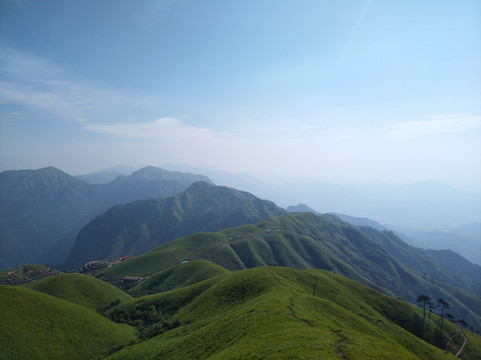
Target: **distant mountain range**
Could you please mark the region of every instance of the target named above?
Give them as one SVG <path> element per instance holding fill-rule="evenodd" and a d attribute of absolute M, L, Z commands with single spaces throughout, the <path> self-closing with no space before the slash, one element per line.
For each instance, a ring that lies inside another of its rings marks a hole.
<path fill-rule="evenodd" d="M 86 182 L 94 184 L 105 184 L 111 182 L 119 176 L 124 175 L 131 175 L 132 173 L 145 167 L 119 166 L 109 168 L 82 175 L 75 175 L 75 177 Z"/>
<path fill-rule="evenodd" d="M 199 232 L 216 231 L 229 227 L 256 222 L 267 217 L 277 216 L 287 212 L 283 209 L 279 208 L 273 202 L 259 199 L 251 194 L 226 187 L 217 186 L 204 182 L 196 182 L 183 192 L 172 197 L 152 200 L 138 201 L 123 205 L 116 206 L 94 219 L 79 232 L 69 256 L 62 268 L 78 268 L 90 260 L 113 260 L 126 255 L 132 256 L 140 254 L 153 248 L 169 240 Z"/>
<path fill-rule="evenodd" d="M 403 237 L 406 241 L 415 246 L 421 247 L 425 249 L 443 250 L 448 249 L 453 251 L 461 255 L 472 262 L 481 265 L 481 223 L 471 223 L 444 231 L 418 231 L 411 229 L 401 228 L 398 230 L 407 235 Z"/>
<path fill-rule="evenodd" d="M 28 263 L 60 263 L 67 256 L 76 234 L 78 230 L 92 219 L 114 205 L 127 203 L 132 201 L 166 197 L 179 193 L 196 181 L 211 182 L 206 176 L 174 172 L 147 166 L 129 176 L 119 176 L 107 184 L 91 184 L 51 167 L 36 170 L 3 171 L 0 175 L 0 270 Z"/>
<path fill-rule="evenodd" d="M 457 189 L 435 180 L 421 181 L 405 185 L 392 185 L 381 183 L 371 183 L 356 185 L 341 184 L 325 181 L 291 180 L 281 177 L 275 180 L 261 180 L 247 173 L 233 174 L 200 167 L 166 164 L 164 168 L 206 174 L 214 183 L 247 191 L 261 198 L 269 199 L 283 208 L 293 204 L 304 203 L 321 213 L 328 213 L 332 212 L 373 219 L 394 230 L 402 227 L 416 229 L 420 231 L 446 230 L 474 222 L 481 223 L 481 193 L 472 193 Z M 477 236 L 481 241 L 481 231 Z"/>

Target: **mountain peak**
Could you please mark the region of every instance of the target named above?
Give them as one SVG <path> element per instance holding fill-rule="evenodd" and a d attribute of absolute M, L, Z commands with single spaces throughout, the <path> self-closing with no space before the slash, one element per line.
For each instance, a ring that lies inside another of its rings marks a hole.
<path fill-rule="evenodd" d="M 288 206 L 286 209 L 287 211 L 292 213 L 299 212 L 310 212 L 318 215 L 322 215 L 320 213 L 314 210 L 305 204 L 304 203 L 300 203 L 300 204 L 293 206 Z"/>

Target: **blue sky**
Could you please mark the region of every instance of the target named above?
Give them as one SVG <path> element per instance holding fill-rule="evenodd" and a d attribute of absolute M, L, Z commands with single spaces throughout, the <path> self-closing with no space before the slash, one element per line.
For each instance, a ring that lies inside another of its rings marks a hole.
<path fill-rule="evenodd" d="M 0 0 L 0 170 L 55 166 L 74 175 L 121 164 L 128 165 L 178 163 L 212 167 L 231 172 L 249 172 L 258 176 L 296 174 L 304 179 L 361 182 L 373 180 L 399 184 L 432 178 L 462 188 L 481 189 L 481 1 L 392 1 L 388 0 L 294 1 L 165 0 L 161 1 L 106 0 L 60 1 Z"/>

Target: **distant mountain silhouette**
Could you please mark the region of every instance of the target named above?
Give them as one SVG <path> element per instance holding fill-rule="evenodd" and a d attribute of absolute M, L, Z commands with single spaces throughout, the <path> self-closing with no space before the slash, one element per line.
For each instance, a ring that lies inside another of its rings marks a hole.
<path fill-rule="evenodd" d="M 408 236 L 404 239 L 413 245 L 427 249 L 442 250 L 449 249 L 461 255 L 470 261 L 479 265 L 481 265 L 481 223 L 472 223 L 449 230 L 443 231 L 418 231 L 410 229 L 399 229 Z"/>
<path fill-rule="evenodd" d="M 286 209 L 287 211 L 292 213 L 303 212 L 309 212 L 313 213 L 317 215 L 322 215 L 322 214 L 312 209 L 305 204 L 299 204 L 295 206 L 288 206 Z"/>
<path fill-rule="evenodd" d="M 62 263 L 69 251 L 77 231 L 90 220 L 114 205 L 139 200 L 171 196 L 184 190 L 193 183 L 200 180 L 210 182 L 207 177 L 188 173 L 172 172 L 152 167 L 141 169 L 129 176 L 121 176 L 107 184 L 90 184 L 52 167 L 33 170 L 3 171 L 0 175 L 0 270 L 28 263 Z"/>

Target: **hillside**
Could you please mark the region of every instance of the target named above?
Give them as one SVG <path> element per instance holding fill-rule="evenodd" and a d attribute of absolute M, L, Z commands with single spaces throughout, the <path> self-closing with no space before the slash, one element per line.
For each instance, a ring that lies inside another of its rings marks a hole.
<path fill-rule="evenodd" d="M 470 224 L 448 231 L 426 231 L 404 230 L 409 237 L 409 239 L 413 245 L 426 249 L 443 250 L 447 249 L 456 252 L 473 263 L 481 265 L 481 226 L 478 222 L 474 224 Z"/>
<path fill-rule="evenodd" d="M 179 288 L 185 287 L 222 274 L 228 273 L 228 270 L 212 262 L 204 260 L 195 260 L 176 265 L 156 273 L 132 288 L 128 292 L 133 295 L 138 296 L 163 292 Z"/>
<path fill-rule="evenodd" d="M 121 304 L 110 310 L 107 314 L 113 320 L 136 324 L 149 339 L 143 342 L 123 349 L 107 358 L 111 359 L 262 359 L 425 359 L 454 359 L 453 353 L 458 349 L 463 337 L 454 337 L 447 355 L 440 349 L 420 339 L 416 334 L 444 348 L 449 335 L 454 329 L 453 325 L 445 323 L 443 331 L 436 331 L 436 315 L 426 319 L 421 332 L 422 310 L 397 299 L 386 296 L 343 277 L 321 270 L 299 270 L 273 267 L 261 267 L 253 269 L 225 274 L 182 289 L 144 297 Z M 475 359 L 481 349 L 477 341 L 469 341 L 462 355 L 461 359 Z M 152 316 L 156 316 L 156 321 L 152 322 Z"/>
<path fill-rule="evenodd" d="M 87 222 L 91 217 L 94 211 L 94 205 L 90 199 L 93 194 L 93 188 L 88 184 L 54 168 L 50 167 L 38 170 L 4 171 L 0 175 L 0 269 L 5 269 L 29 263 L 42 263 L 43 257 L 50 248 L 73 228 Z"/>
<path fill-rule="evenodd" d="M 0 286 L 0 350 L 0 359 L 56 359 L 60 360 L 69 359 L 90 360 L 136 341 L 135 330 L 123 324 L 115 324 L 101 315 L 82 306 L 65 301 L 46 294 L 19 287 L 7 286 Z"/>
<path fill-rule="evenodd" d="M 105 280 L 113 280 L 132 275 L 150 275 L 186 260 L 203 259 L 212 261 L 230 270 L 237 270 L 268 265 L 305 269 L 314 268 L 325 269 L 347 277 L 381 291 L 388 291 L 408 301 L 413 303 L 419 294 L 424 294 L 433 299 L 444 298 L 451 306 L 451 312 L 455 317 L 464 319 L 476 329 L 481 329 L 481 302 L 479 298 L 460 288 L 439 282 L 433 283 L 391 256 L 377 244 L 358 229 L 342 222 L 336 223 L 310 213 L 296 213 L 265 219 L 256 225 L 248 225 L 223 230 L 216 233 L 201 233 L 171 241 L 144 254 L 127 260 L 101 272 L 98 276 Z"/>
<path fill-rule="evenodd" d="M 114 205 L 140 200 L 170 196 L 179 193 L 196 181 L 210 181 L 204 176 L 175 172 L 149 167 L 137 171 L 129 176 L 122 176 L 107 184 L 90 184 L 52 167 L 35 170 L 4 171 L 0 173 L 0 270 L 31 263 L 47 263 L 53 265 L 63 262 L 70 250 L 78 230 L 95 217 Z"/>
<path fill-rule="evenodd" d="M 90 309 L 97 311 L 109 306 L 112 302 L 122 302 L 132 299 L 129 295 L 112 285 L 94 278 L 78 274 L 61 274 L 54 277 L 48 278 L 32 283 L 25 285 L 26 288 L 54 296 L 61 299 L 84 306 Z"/>
<path fill-rule="evenodd" d="M 215 186 L 205 182 L 198 182 L 193 184 L 185 191 L 179 194 L 168 198 L 133 202 L 125 205 L 115 206 L 93 220 L 79 232 L 71 252 L 64 265 L 65 268 L 78 268 L 91 259 L 112 260 L 127 255 L 131 256 L 140 254 L 172 239 L 194 233 L 205 231 L 217 231 L 223 228 L 249 223 L 254 223 L 266 217 L 279 215 L 287 212 L 271 202 L 259 199 L 248 193 L 225 187 Z"/>
<path fill-rule="evenodd" d="M 360 226 L 360 230 L 372 239 L 391 255 L 406 265 L 422 274 L 424 278 L 432 282 L 446 283 L 463 288 L 475 294 L 481 294 L 481 266 L 472 264 L 461 256 L 451 251 L 424 250 L 407 244 L 391 231 L 378 231 L 372 228 Z"/>
<path fill-rule="evenodd" d="M 423 274 L 423 279 L 433 282 L 446 283 L 463 288 L 475 294 L 481 294 L 481 267 L 473 264 L 454 252 L 442 253 L 445 255 L 433 256 L 431 252 L 437 252 L 432 250 L 426 250 L 412 246 L 406 242 L 397 234 L 380 224 L 370 219 L 354 217 L 341 214 L 331 213 L 323 215 L 324 218 L 339 223 L 346 222 L 359 228 L 363 233 L 374 241 L 393 257 L 417 272 Z"/>
<path fill-rule="evenodd" d="M 383 231 L 384 230 L 388 231 L 389 229 L 381 224 L 373 220 L 366 218 L 350 216 L 348 215 L 336 213 L 330 213 L 330 215 L 333 215 L 346 222 L 352 225 L 357 226 L 361 226 L 374 228 L 374 229 Z"/>
<path fill-rule="evenodd" d="M 455 273 L 459 273 L 464 274 L 472 280 L 481 283 L 481 265 L 471 263 L 463 257 L 456 253 L 450 250 L 425 250 L 425 253 L 438 262 L 442 264 L 451 271 Z"/>

